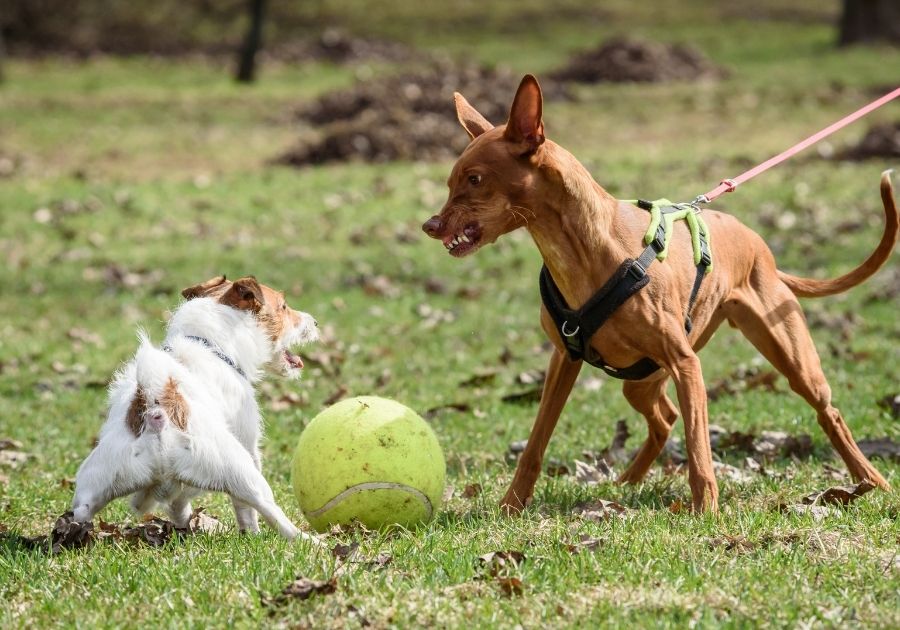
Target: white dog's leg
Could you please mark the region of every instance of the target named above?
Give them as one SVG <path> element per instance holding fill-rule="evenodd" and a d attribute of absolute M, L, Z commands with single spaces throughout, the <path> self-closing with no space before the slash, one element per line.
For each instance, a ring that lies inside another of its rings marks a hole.
<path fill-rule="evenodd" d="M 259 533 L 258 514 L 254 508 L 238 500 L 232 496 L 232 501 L 239 529 L 242 532 Z"/>
<path fill-rule="evenodd" d="M 167 511 L 171 520 L 177 528 L 183 528 L 187 527 L 191 516 L 193 512 L 191 501 L 199 492 L 193 487 L 186 486 L 175 495 L 169 503 Z"/>
<path fill-rule="evenodd" d="M 114 448 L 108 443 L 101 442 L 91 453 L 81 466 L 76 477 L 76 487 L 72 507 L 75 522 L 90 522 L 94 515 L 114 499 L 134 493 L 150 485 L 151 481 L 150 476 L 139 472 L 124 450 Z"/>
<path fill-rule="evenodd" d="M 235 500 L 256 509 L 270 525 L 286 538 L 293 540 L 300 532 L 276 503 L 270 487 L 256 466 L 251 455 L 232 434 L 218 433 L 211 439 L 193 436 L 191 453 L 186 452 L 185 457 L 177 462 L 179 476 L 184 483 L 198 488 L 226 492 Z"/>
<path fill-rule="evenodd" d="M 258 513 L 253 507 L 232 497 L 232 501 L 240 532 L 259 533 Z M 256 443 L 256 435 L 254 438 L 251 454 L 256 469 L 261 472 L 261 454 Z"/>
<path fill-rule="evenodd" d="M 137 491 L 132 495 L 130 504 L 133 511 L 139 517 L 151 512 L 155 506 L 157 502 L 155 494 L 156 490 L 155 485 Z"/>

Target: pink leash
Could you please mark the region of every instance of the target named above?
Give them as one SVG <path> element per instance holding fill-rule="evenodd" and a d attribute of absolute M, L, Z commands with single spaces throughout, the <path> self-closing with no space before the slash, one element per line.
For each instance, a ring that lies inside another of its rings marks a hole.
<path fill-rule="evenodd" d="M 809 137 L 790 148 L 732 179 L 725 179 L 716 187 L 705 194 L 697 197 L 691 204 L 708 203 L 725 193 L 734 191 L 736 187 L 791 157 L 813 144 L 828 136 L 894 99 L 900 96 L 900 86 L 891 92 L 845 117 L 826 128 Z"/>

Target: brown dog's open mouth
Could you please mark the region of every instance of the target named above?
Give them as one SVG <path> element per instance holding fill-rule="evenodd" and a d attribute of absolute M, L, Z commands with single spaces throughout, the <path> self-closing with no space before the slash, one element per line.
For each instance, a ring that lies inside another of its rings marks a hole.
<path fill-rule="evenodd" d="M 292 353 L 287 350 L 283 350 L 283 356 L 284 360 L 288 367 L 294 369 L 302 369 L 304 366 L 304 364 L 301 357 Z"/>
<path fill-rule="evenodd" d="M 461 233 L 450 235 L 443 239 L 443 244 L 451 255 L 455 257 L 462 257 L 474 251 L 478 246 L 481 240 L 482 234 L 481 228 L 479 224 L 473 222 L 466 225 Z"/>

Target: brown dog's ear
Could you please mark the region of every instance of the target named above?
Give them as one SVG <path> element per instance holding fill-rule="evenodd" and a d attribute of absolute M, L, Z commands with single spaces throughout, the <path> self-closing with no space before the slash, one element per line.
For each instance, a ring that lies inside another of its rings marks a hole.
<path fill-rule="evenodd" d="M 200 284 L 185 288 L 181 291 L 181 295 L 188 300 L 200 297 L 204 297 L 217 288 L 226 282 L 226 275 L 221 275 L 210 279 Z"/>
<path fill-rule="evenodd" d="M 487 120 L 458 92 L 454 92 L 454 98 L 457 116 L 459 121 L 472 139 L 477 137 L 495 127 Z"/>
<path fill-rule="evenodd" d="M 248 310 L 255 313 L 260 311 L 265 302 L 262 289 L 255 277 L 251 276 L 247 276 L 233 282 L 231 286 L 220 299 L 220 303 L 242 310 Z"/>
<path fill-rule="evenodd" d="M 533 153 L 545 141 L 542 119 L 542 94 L 536 78 L 528 73 L 522 80 L 516 94 L 505 130 L 504 137 L 510 142 L 522 145 L 522 155 Z"/>

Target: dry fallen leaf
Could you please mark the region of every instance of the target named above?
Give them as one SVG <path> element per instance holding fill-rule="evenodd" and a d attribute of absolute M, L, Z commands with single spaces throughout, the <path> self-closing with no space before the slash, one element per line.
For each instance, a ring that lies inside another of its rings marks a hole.
<path fill-rule="evenodd" d="M 744 552 L 753 550 L 756 546 L 744 536 L 740 535 L 734 536 L 730 535 L 717 536 L 708 539 L 709 548 L 716 549 L 721 548 L 727 551 L 733 551 Z"/>
<path fill-rule="evenodd" d="M 471 406 L 466 403 L 456 402 L 458 403 L 449 403 L 436 406 L 428 409 L 423 414 L 424 419 L 433 419 L 445 411 L 463 412 L 467 412 L 471 411 Z"/>
<path fill-rule="evenodd" d="M 887 436 L 883 437 L 857 440 L 857 444 L 865 456 L 870 458 L 877 457 L 892 461 L 900 461 L 900 444 Z"/>
<path fill-rule="evenodd" d="M 22 443 L 16 440 L 9 438 L 0 438 L 0 451 L 7 450 L 14 450 L 21 449 L 23 445 Z"/>
<path fill-rule="evenodd" d="M 536 386 L 522 391 L 504 395 L 501 399 L 504 402 L 515 404 L 522 404 L 524 405 L 536 403 L 541 400 L 542 390 L 542 386 Z"/>
<path fill-rule="evenodd" d="M 494 382 L 499 372 L 493 368 L 484 368 L 478 370 L 471 376 L 459 384 L 460 387 L 480 387 L 488 385 Z"/>
<path fill-rule="evenodd" d="M 466 484 L 461 495 L 463 498 L 470 499 L 475 497 L 481 494 L 482 490 L 482 485 L 478 483 L 473 483 L 469 484 Z"/>
<path fill-rule="evenodd" d="M 878 405 L 890 411 L 893 418 L 896 419 L 900 418 L 900 392 L 895 394 L 889 394 L 878 401 Z"/>
<path fill-rule="evenodd" d="M 737 483 L 746 483 L 753 480 L 753 475 L 741 469 L 726 463 L 714 461 L 712 466 L 717 477 L 728 479 Z"/>
<path fill-rule="evenodd" d="M 5 466 L 11 468 L 17 468 L 31 457 L 31 455 L 22 451 L 10 450 L 0 450 L 0 466 Z"/>
<path fill-rule="evenodd" d="M 314 595 L 321 594 L 333 594 L 337 589 L 337 580 L 333 577 L 327 581 L 312 580 L 299 575 L 293 582 L 284 588 L 280 594 L 274 597 L 261 596 L 261 602 L 264 606 L 284 604 L 292 599 L 306 600 Z"/>
<path fill-rule="evenodd" d="M 587 485 L 595 485 L 614 480 L 615 476 L 610 466 L 601 458 L 595 465 L 575 459 L 574 461 L 575 465 L 575 482 Z"/>
<path fill-rule="evenodd" d="M 800 515 L 809 515 L 816 521 L 820 521 L 827 517 L 837 513 L 835 508 L 825 505 L 806 505 L 800 504 L 798 505 L 788 505 L 782 506 L 782 511 Z"/>
<path fill-rule="evenodd" d="M 569 467 L 565 464 L 557 460 L 552 459 L 547 464 L 545 472 L 548 477 L 558 477 L 567 476 L 571 474 Z"/>
<path fill-rule="evenodd" d="M 204 508 L 196 508 L 193 512 L 188 521 L 187 532 L 192 533 L 201 532 L 211 534 L 223 532 L 227 529 L 225 525 L 215 517 L 205 513 Z"/>
<path fill-rule="evenodd" d="M 522 552 L 514 550 L 508 550 L 504 551 L 493 551 L 478 557 L 478 562 L 479 566 L 485 574 L 495 577 L 518 567 L 525 561 L 526 557 Z"/>
<path fill-rule="evenodd" d="M 496 581 L 502 592 L 506 597 L 519 596 L 523 595 L 523 584 L 519 578 L 513 577 L 497 577 Z"/>
<path fill-rule="evenodd" d="M 332 405 L 340 400 L 345 397 L 349 390 L 345 385 L 339 385 L 339 387 L 329 396 L 324 400 L 322 404 L 326 407 Z"/>
<path fill-rule="evenodd" d="M 73 520 L 73 512 L 66 512 L 58 518 L 50 535 L 51 553 L 58 553 L 63 549 L 73 549 L 85 547 L 91 544 L 93 527 L 92 522 L 82 523 Z"/>
<path fill-rule="evenodd" d="M 169 521 L 157 517 L 147 516 L 143 522 L 136 525 L 125 528 L 122 532 L 122 536 L 124 540 L 134 543 L 144 543 L 156 547 L 165 545 L 172 537 L 175 532 L 174 524 Z"/>
<path fill-rule="evenodd" d="M 847 505 L 874 489 L 876 486 L 870 481 L 865 479 L 854 485 L 832 487 L 820 492 L 815 492 L 808 495 L 802 499 L 802 503 L 806 505 L 822 505 L 826 504 Z"/>
<path fill-rule="evenodd" d="M 565 546 L 570 553 L 576 554 L 582 551 L 595 551 L 600 548 L 604 541 L 601 539 L 595 538 L 585 534 L 582 534 L 577 542 L 570 543 Z"/>
<path fill-rule="evenodd" d="M 627 518 L 630 510 L 624 506 L 614 501 L 599 499 L 594 501 L 583 503 L 576 505 L 573 514 L 580 516 L 585 519 L 596 522 L 601 522 L 617 518 Z"/>
<path fill-rule="evenodd" d="M 611 464 L 621 463 L 631 459 L 625 449 L 625 444 L 630 436 L 626 421 L 620 418 L 616 423 L 615 431 L 613 439 L 609 447 L 601 451 L 601 457 Z"/>

